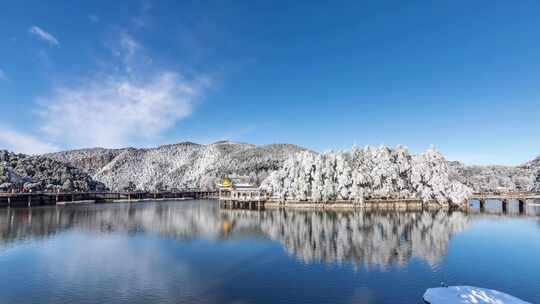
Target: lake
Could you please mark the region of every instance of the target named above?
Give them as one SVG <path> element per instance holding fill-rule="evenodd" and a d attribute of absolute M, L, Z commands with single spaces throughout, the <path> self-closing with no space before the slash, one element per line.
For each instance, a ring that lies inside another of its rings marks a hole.
<path fill-rule="evenodd" d="M 473 285 L 500 290 L 534 303 L 540 303 L 540 206 L 530 205 L 523 216 L 512 208 L 503 216 L 494 204 L 485 212 L 416 211 L 412 212 L 376 211 L 267 210 L 259 211 L 222 209 L 215 201 L 193 201 L 128 203 L 0 209 L 0 303 L 328 303 L 423 303 L 422 296 L 426 288 L 439 286 L 442 281 L 450 285 Z"/>

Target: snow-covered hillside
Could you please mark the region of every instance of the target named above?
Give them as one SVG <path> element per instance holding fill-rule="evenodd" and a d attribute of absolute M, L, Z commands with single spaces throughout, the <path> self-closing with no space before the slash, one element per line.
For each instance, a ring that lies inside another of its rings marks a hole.
<path fill-rule="evenodd" d="M 214 187 L 216 182 L 225 175 L 235 175 L 248 176 L 253 182 L 258 184 L 271 172 L 280 168 L 286 160 L 298 152 L 307 150 L 294 145 L 284 144 L 277 144 L 261 146 L 227 141 L 221 141 L 213 144 L 203 145 L 187 142 L 148 149 L 138 149 L 130 148 L 114 150 L 104 149 L 89 149 L 60 152 L 47 155 L 48 157 L 74 165 L 92 174 L 95 179 L 102 182 L 112 190 L 122 190 L 132 182 L 138 190 L 151 190 L 182 188 L 196 188 L 210 189 Z"/>
<path fill-rule="evenodd" d="M 527 191 L 533 189 L 535 180 L 538 173 L 537 168 L 529 168 L 522 166 L 513 167 L 509 166 L 467 166 L 457 162 L 450 163 L 452 177 L 470 187 L 476 192 Z"/>
<path fill-rule="evenodd" d="M 24 187 L 29 190 L 38 191 L 46 189 L 52 191 L 59 189 L 66 191 L 73 191 L 71 190 L 84 191 L 102 190 L 105 188 L 103 184 L 95 181 L 86 173 L 79 169 L 68 165 L 62 162 L 41 156 L 30 156 L 22 154 L 11 153 L 4 150 L 0 150 L 0 191 L 9 191 L 13 189 L 20 189 Z"/>
<path fill-rule="evenodd" d="M 432 150 L 420 155 L 410 155 L 404 148 L 389 149 L 385 147 L 364 149 L 320 155 L 297 146 L 288 144 L 257 146 L 249 144 L 224 141 L 205 145 L 187 142 L 147 149 L 104 149 L 100 148 L 76 150 L 53 153 L 45 156 L 83 170 L 113 190 L 121 190 L 131 182 L 140 190 L 149 190 L 193 187 L 212 188 L 217 180 L 226 174 L 248 176 L 258 185 L 273 171 L 279 170 L 264 184 L 283 197 L 305 200 L 310 199 L 330 200 L 335 197 L 346 197 L 353 199 L 372 195 L 377 196 L 406 197 L 416 194 L 424 199 L 434 196 L 439 201 L 460 199 L 468 191 L 459 184 L 463 184 L 474 191 L 515 191 L 540 190 L 540 157 L 520 166 L 468 166 L 458 162 L 446 162 L 438 152 Z M 333 183 L 325 183 L 326 175 L 333 179 Z M 327 175 L 322 171 L 329 170 L 329 166 L 335 166 Z M 295 154 L 305 151 L 300 157 Z M 299 189 L 308 185 L 308 189 Z"/>
<path fill-rule="evenodd" d="M 450 165 L 452 178 L 456 179 L 470 187 L 476 192 L 512 191 L 540 191 L 540 156 L 519 166 L 505 166 L 495 165 L 489 166 L 465 165 L 459 162 L 450 162 Z"/>
<path fill-rule="evenodd" d="M 87 149 L 73 150 L 48 154 L 45 155 L 45 156 L 64 163 L 67 163 L 84 171 L 91 175 L 95 174 L 103 167 L 113 160 L 113 159 L 126 150 L 127 149 L 115 149 L 93 148 Z"/>
<path fill-rule="evenodd" d="M 520 166 L 526 168 L 532 171 L 533 173 L 534 178 L 532 186 L 529 190 L 533 191 L 540 192 L 540 156 L 539 156 L 532 160 Z"/>
<path fill-rule="evenodd" d="M 441 203 L 462 203 L 471 192 L 470 188 L 457 181 L 450 178 L 450 171 L 447 162 L 441 154 L 432 148 L 421 154 L 415 155 L 410 154 L 406 148 L 399 146 L 393 149 L 383 146 L 376 148 L 368 146 L 362 149 L 354 147 L 349 151 L 342 151 L 335 153 L 316 154 L 303 152 L 285 162 L 284 167 L 270 175 L 263 183 L 262 187 L 279 199 L 284 201 L 299 202 L 317 202 L 350 201 L 360 202 L 370 198 L 418 198 L 425 202 L 434 201 Z"/>

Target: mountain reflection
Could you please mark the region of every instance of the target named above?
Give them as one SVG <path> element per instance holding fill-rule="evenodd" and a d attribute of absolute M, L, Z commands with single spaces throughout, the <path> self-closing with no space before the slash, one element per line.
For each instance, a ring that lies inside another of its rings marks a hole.
<path fill-rule="evenodd" d="M 92 232 L 111 233 L 115 232 L 136 233 L 152 233 L 184 240 L 189 240 L 201 237 L 220 238 L 222 231 L 222 222 L 219 216 L 219 210 L 215 204 L 206 202 L 202 203 L 190 201 L 186 202 L 115 204 L 76 206 L 32 208 L 26 209 L 11 208 L 0 210 L 0 238 L 4 243 L 22 239 L 43 237 L 71 229 L 80 229 Z"/>
<path fill-rule="evenodd" d="M 202 239 L 219 240 L 249 238 L 269 238 L 282 244 L 290 254 L 305 262 L 350 262 L 370 268 L 374 266 L 383 267 L 406 264 L 413 257 L 421 258 L 433 266 L 446 254 L 449 241 L 454 234 L 466 228 L 471 219 L 465 213 L 439 211 L 435 212 L 353 211 L 323 211 L 275 210 L 258 211 L 220 209 L 215 202 L 191 201 L 185 202 L 127 204 L 19 209 L 0 209 L 0 248 L 16 245 L 20 240 L 47 237 L 70 230 L 80 230 L 93 233 L 103 233 L 154 234 L 183 241 Z"/>

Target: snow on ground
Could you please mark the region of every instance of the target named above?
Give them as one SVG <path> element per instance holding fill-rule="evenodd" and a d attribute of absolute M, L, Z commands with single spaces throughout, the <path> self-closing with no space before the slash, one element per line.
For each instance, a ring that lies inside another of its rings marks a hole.
<path fill-rule="evenodd" d="M 431 288 L 426 291 L 423 297 L 425 301 L 431 304 L 532 304 L 499 291 L 469 286 L 451 286 L 449 287 Z"/>

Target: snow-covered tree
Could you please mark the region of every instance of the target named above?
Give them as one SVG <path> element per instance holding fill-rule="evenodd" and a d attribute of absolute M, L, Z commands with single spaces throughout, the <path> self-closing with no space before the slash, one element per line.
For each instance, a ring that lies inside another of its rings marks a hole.
<path fill-rule="evenodd" d="M 362 202 L 366 199 L 373 198 L 385 198 L 389 199 L 408 198 L 418 198 L 425 202 L 452 203 L 462 203 L 470 193 L 470 188 L 451 178 L 448 163 L 440 153 L 432 147 L 420 155 L 411 155 L 405 147 L 397 146 L 393 149 L 383 146 L 377 148 L 368 146 L 363 149 L 354 147 L 349 151 L 342 151 L 335 153 L 326 153 L 319 155 L 307 152 L 301 152 L 285 162 L 284 167 L 271 175 L 263 182 L 262 187 L 283 201 L 292 201 L 326 202 L 343 201 Z"/>
<path fill-rule="evenodd" d="M 350 153 L 339 152 L 336 156 L 337 185 L 338 197 L 339 200 L 348 200 L 351 198 L 352 184 L 353 183 L 350 157 Z"/>

